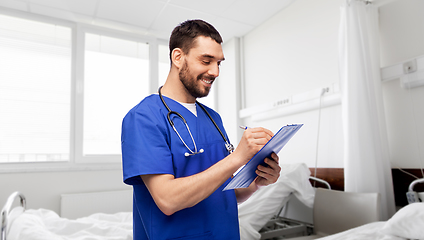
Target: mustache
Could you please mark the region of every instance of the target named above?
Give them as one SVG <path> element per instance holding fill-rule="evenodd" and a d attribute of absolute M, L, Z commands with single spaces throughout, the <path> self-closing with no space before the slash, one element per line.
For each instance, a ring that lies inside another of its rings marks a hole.
<path fill-rule="evenodd" d="M 202 74 L 198 76 L 197 79 L 198 80 L 204 79 L 209 80 L 215 81 L 213 80 L 217 79 L 215 77 L 203 74 Z"/>

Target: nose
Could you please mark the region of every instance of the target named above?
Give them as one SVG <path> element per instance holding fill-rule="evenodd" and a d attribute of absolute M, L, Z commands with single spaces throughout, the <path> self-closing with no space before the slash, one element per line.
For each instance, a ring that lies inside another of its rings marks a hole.
<path fill-rule="evenodd" d="M 209 69 L 208 74 L 215 77 L 215 78 L 219 76 L 219 64 L 212 64 Z"/>

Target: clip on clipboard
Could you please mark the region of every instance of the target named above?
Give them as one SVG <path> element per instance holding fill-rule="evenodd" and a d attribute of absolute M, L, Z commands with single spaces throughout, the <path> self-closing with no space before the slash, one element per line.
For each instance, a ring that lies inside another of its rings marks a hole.
<path fill-rule="evenodd" d="M 284 126 L 264 145 L 260 151 L 256 153 L 250 161 L 236 174 L 226 186 L 223 191 L 232 189 L 241 188 L 247 188 L 253 181 L 257 176 L 255 172 L 259 164 L 264 164 L 264 159 L 270 156 L 274 151 L 277 154 L 304 124 L 295 124 L 291 125 Z"/>

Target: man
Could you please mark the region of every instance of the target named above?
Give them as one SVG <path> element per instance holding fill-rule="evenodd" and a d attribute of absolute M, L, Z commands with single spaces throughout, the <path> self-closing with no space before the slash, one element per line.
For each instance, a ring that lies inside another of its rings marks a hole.
<path fill-rule="evenodd" d="M 249 161 L 269 140 L 274 134 L 265 128 L 250 128 L 245 131 L 237 148 L 232 154 L 227 150 L 224 138 L 228 138 L 224 130 L 220 116 L 210 108 L 202 107 L 195 99 L 207 96 L 214 81 L 219 74 L 219 67 L 224 58 L 221 45 L 222 39 L 213 26 L 201 20 L 189 20 L 181 24 L 174 29 L 170 38 L 170 48 L 171 68 L 165 84 L 159 91 L 159 95 L 154 94 L 147 97 L 131 110 L 124 118 L 122 128 L 122 149 L 124 182 L 133 186 L 134 239 L 239 239 L 237 203 L 245 200 L 260 187 L 276 182 L 279 176 L 278 156 L 273 153 L 270 159 L 265 159 L 266 166 L 259 166 L 257 170 L 258 177 L 248 188 L 223 191 L 224 186 L 229 182 L 234 172 Z"/>

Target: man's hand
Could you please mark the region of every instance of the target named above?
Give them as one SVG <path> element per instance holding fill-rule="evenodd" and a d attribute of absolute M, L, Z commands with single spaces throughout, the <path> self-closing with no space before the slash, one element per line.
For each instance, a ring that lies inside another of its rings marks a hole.
<path fill-rule="evenodd" d="M 253 193 L 261 187 L 274 183 L 277 181 L 280 175 L 280 171 L 281 169 L 278 163 L 279 159 L 276 153 L 272 153 L 270 158 L 267 158 L 264 160 L 267 166 L 263 166 L 259 165 L 256 171 L 257 176 L 255 180 L 252 182 L 248 188 L 243 188 L 235 189 L 236 196 L 238 203 L 241 203 L 248 199 Z M 240 154 L 241 160 L 246 161 L 241 164 L 246 164 L 268 141 L 272 138 L 273 134 L 270 130 L 263 128 L 249 128 L 245 130 L 241 140 L 237 148 L 233 154 Z"/>
<path fill-rule="evenodd" d="M 265 162 L 268 166 L 259 165 L 255 173 L 259 176 L 255 179 L 255 183 L 257 187 L 266 186 L 275 183 L 278 179 L 280 175 L 281 168 L 279 165 L 279 158 L 277 154 L 273 153 L 272 152 L 271 157 L 272 158 L 267 158 L 264 160 Z"/>
<path fill-rule="evenodd" d="M 270 130 L 260 127 L 256 128 L 249 128 L 245 130 L 239 143 L 236 149 L 233 154 L 239 156 L 239 160 L 244 161 L 239 165 L 241 166 L 247 163 L 265 144 L 272 138 L 273 134 Z"/>
<path fill-rule="evenodd" d="M 278 163 L 279 159 L 276 153 L 272 153 L 270 158 L 265 158 L 265 162 L 268 166 L 259 165 L 256 171 L 257 176 L 258 175 L 248 188 L 241 188 L 235 189 L 236 196 L 238 204 L 241 203 L 248 199 L 251 195 L 261 187 L 269 185 L 275 183 L 278 179 L 280 175 L 280 171 L 281 169 Z"/>

